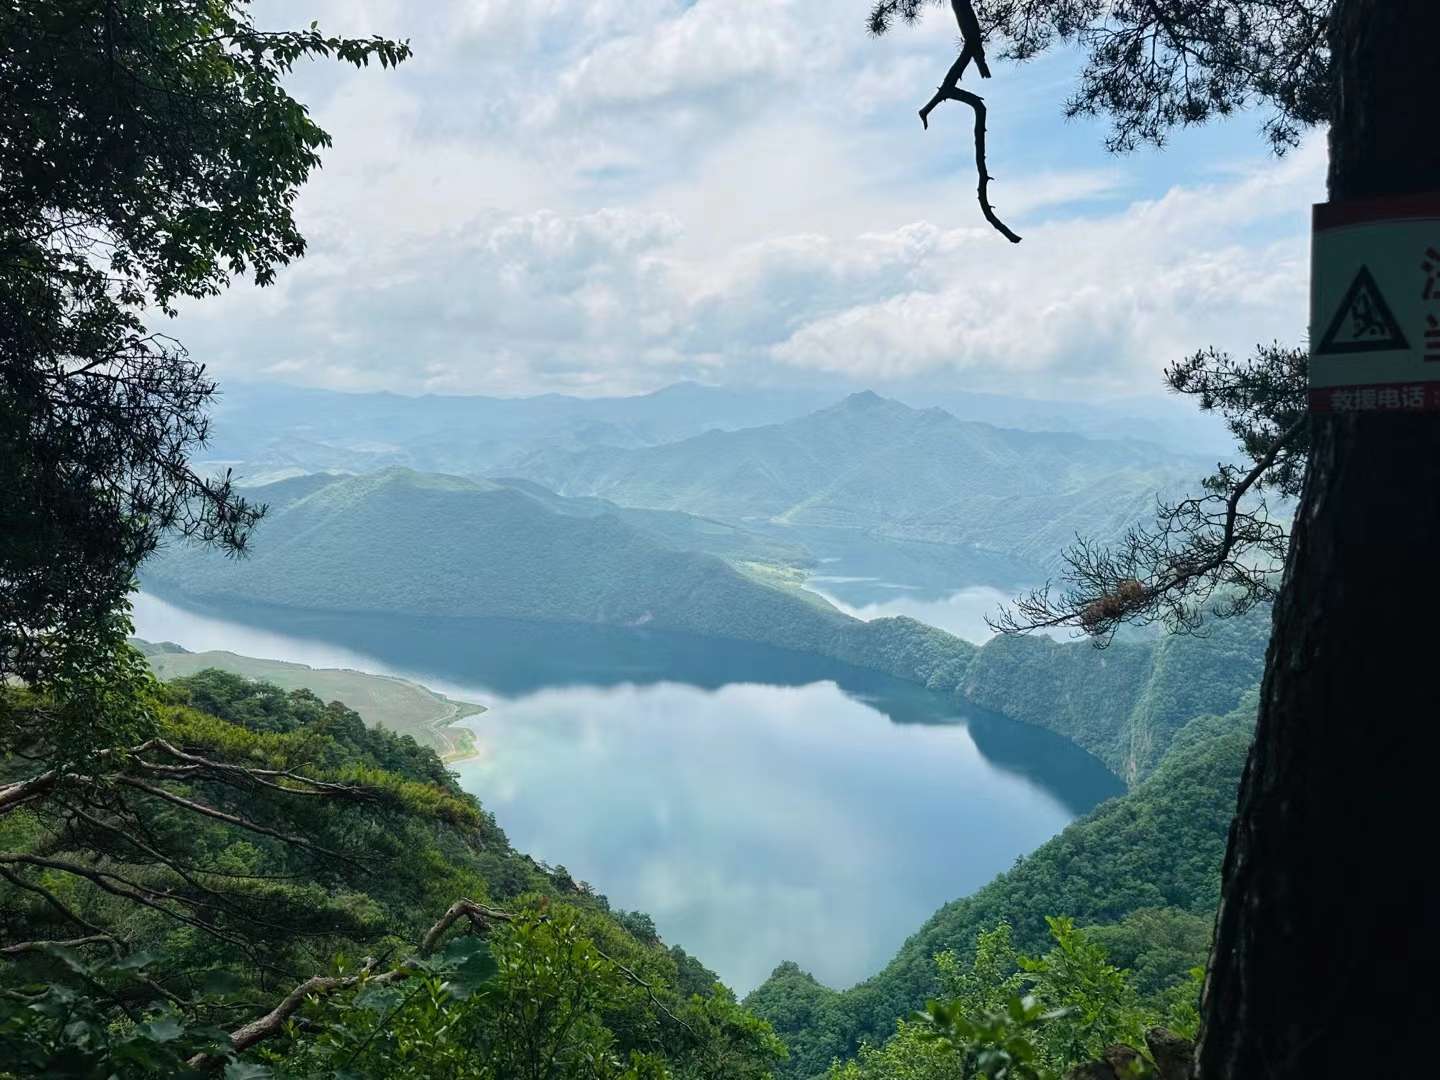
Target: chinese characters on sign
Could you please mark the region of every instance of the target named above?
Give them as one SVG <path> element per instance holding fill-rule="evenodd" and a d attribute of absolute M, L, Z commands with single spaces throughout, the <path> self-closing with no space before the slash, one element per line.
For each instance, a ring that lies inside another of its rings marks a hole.
<path fill-rule="evenodd" d="M 1426 384 L 1398 384 L 1373 387 L 1337 388 L 1326 391 L 1328 411 L 1338 412 L 1383 410 L 1387 411 L 1402 410 L 1410 411 L 1436 409 L 1438 404 L 1430 400 L 1430 387 Z M 1440 384 L 1436 384 L 1436 393 L 1440 395 Z"/>
<path fill-rule="evenodd" d="M 1397 412 L 1440 411 L 1440 194 L 1321 205 L 1315 207 L 1312 258 L 1310 405 L 1313 412 Z"/>

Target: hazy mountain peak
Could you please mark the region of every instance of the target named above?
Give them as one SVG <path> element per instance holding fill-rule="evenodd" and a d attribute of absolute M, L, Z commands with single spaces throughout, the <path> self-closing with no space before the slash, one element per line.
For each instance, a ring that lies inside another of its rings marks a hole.
<path fill-rule="evenodd" d="M 385 501 L 404 500 L 417 496 L 453 496 L 507 494 L 519 495 L 504 486 L 484 478 L 469 478 L 440 473 L 421 472 L 405 466 L 392 466 L 368 474 L 332 476 L 312 489 L 298 488 L 295 501 L 313 498 L 320 500 L 313 505 L 346 506 L 358 500 Z M 267 489 L 257 489 L 257 494 L 268 495 Z"/>
<path fill-rule="evenodd" d="M 819 410 L 806 418 L 800 418 L 797 422 L 804 423 L 806 419 L 819 418 L 846 421 L 885 422 L 893 420 L 903 421 L 918 414 L 916 410 L 902 402 L 881 395 L 872 390 L 865 390 L 848 395 L 833 405 Z"/>
<path fill-rule="evenodd" d="M 848 395 L 841 404 L 848 408 L 858 409 L 900 405 L 901 403 L 881 396 L 872 390 L 865 390 Z"/>

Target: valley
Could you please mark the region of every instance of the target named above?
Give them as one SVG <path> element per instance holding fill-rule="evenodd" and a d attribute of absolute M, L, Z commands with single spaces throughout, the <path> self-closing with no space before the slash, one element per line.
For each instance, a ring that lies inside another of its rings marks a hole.
<path fill-rule="evenodd" d="M 232 672 L 364 701 L 329 673 L 349 668 L 485 710 L 462 720 L 450 767 L 517 844 L 562 880 L 649 915 L 660 935 L 694 950 L 792 1045 L 783 1076 L 805 1080 L 885 1031 L 929 992 L 933 951 L 966 948 L 997 911 L 1030 948 L 1051 909 L 1107 924 L 1158 905 L 1170 922 L 1203 918 L 1218 828 L 1195 816 L 1175 838 L 1146 827 L 1127 835 L 1130 810 L 1172 797 L 1154 773 L 1184 771 L 1206 714 L 1232 716 L 1224 730 L 1243 730 L 1269 624 L 1266 612 L 1220 622 L 1203 636 L 1129 635 L 1102 651 L 1081 640 L 993 637 L 983 620 L 1017 589 L 1042 580 L 1064 532 L 1111 536 L 1137 519 L 1155 496 L 1196 476 L 1198 459 L 1141 444 L 993 427 L 865 394 L 765 426 L 719 425 L 698 436 L 644 408 L 647 427 L 587 429 L 595 442 L 575 445 L 572 408 L 556 406 L 560 420 L 526 416 L 514 430 L 540 445 L 491 454 L 462 450 L 467 476 L 390 464 L 376 471 L 306 471 L 242 489 L 269 510 L 252 552 L 241 561 L 174 546 L 146 564 L 135 610 L 137 633 L 198 651 L 156 657 L 158 671 L 195 670 L 210 657 Z M 1006 883 L 1031 859 L 1041 868 L 1077 836 L 1124 861 L 1146 846 L 1146 888 L 1103 903 L 1074 891 L 1020 899 Z M 1225 803 L 1230 764 L 1187 797 Z M 404 461 L 463 463 L 412 443 Z M 366 407 L 426 413 L 426 406 L 377 401 Z M 1157 985 L 1171 986 L 1178 969 L 1161 965 Z"/>
<path fill-rule="evenodd" d="M 1429 435 L 1440 212 L 1423 108 L 1434 0 L 1235 0 L 1224 5 L 876 0 L 848 14 L 819 3 L 314 4 L 258 0 L 17 0 L 0 6 L 0 1080 L 1308 1080 L 1341 1072 L 1409 1076 L 1433 1056 L 1432 886 L 1417 831 L 1434 754 L 1405 700 L 1425 668 L 1415 635 L 1384 635 L 1438 529 Z"/>
<path fill-rule="evenodd" d="M 215 649 L 303 656 L 314 666 L 344 664 L 406 678 L 487 707 L 467 722 L 473 754 L 452 764 L 464 788 L 480 797 L 519 847 L 594 885 L 623 907 L 647 911 L 667 940 L 685 943 L 741 992 L 757 986 L 780 959 L 800 960 L 836 986 L 848 986 L 879 969 L 919 921 L 944 900 L 976 888 L 1069 822 L 1124 788 L 1098 761 L 1060 737 L 880 673 L 793 651 L 645 629 L 307 612 L 255 606 L 197 611 L 142 595 L 136 605 L 137 632 Z M 843 856 L 814 840 L 818 835 L 847 837 Z M 263 678 L 267 665 L 247 661 L 245 667 Z"/>

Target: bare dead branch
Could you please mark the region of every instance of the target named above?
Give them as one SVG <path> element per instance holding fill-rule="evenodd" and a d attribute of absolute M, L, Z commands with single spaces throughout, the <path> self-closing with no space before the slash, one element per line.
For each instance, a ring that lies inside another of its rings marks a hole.
<path fill-rule="evenodd" d="M 697 1035 L 688 1023 L 673 1014 L 658 998 L 651 984 L 627 966 L 607 954 L 597 945 L 593 945 L 597 953 L 634 984 L 645 990 L 650 1001 L 665 1016 L 692 1036 Z"/>
<path fill-rule="evenodd" d="M 149 751 L 159 751 L 194 768 L 193 773 L 171 775 L 196 775 L 207 770 L 221 776 L 241 777 L 248 782 L 258 783 L 289 794 L 306 795 L 324 795 L 361 801 L 375 798 L 374 793 L 359 785 L 323 781 L 288 770 L 264 769 L 216 761 L 178 748 L 166 740 L 155 737 L 130 752 L 134 757 Z M 287 780 L 304 786 L 300 788 L 285 786 L 277 781 Z M 164 771 L 166 767 L 144 762 L 147 768 Z"/>
<path fill-rule="evenodd" d="M 964 52 L 972 54 L 980 75 L 984 78 L 990 78 L 991 74 L 984 49 L 984 36 L 971 0 L 952 0 L 952 6 L 964 43 Z"/>
<path fill-rule="evenodd" d="M 60 782 L 61 774 L 59 770 L 51 769 L 28 779 L 14 782 L 0 788 L 0 817 L 32 800 L 48 794 Z"/>
<path fill-rule="evenodd" d="M 420 939 L 416 956 L 385 972 L 374 974 L 375 961 L 371 958 L 355 976 L 314 976 L 301 982 L 267 1012 L 230 1032 L 230 1053 L 240 1053 L 279 1033 L 286 1023 L 311 997 L 320 998 L 361 985 L 386 985 L 410 978 L 417 969 L 416 961 L 430 955 L 446 932 L 460 919 L 466 918 L 480 935 L 487 933 L 497 924 L 517 921 L 519 915 L 462 898 L 451 905 Z M 596 953 L 634 984 L 645 990 L 652 1004 L 671 1021 L 695 1037 L 695 1031 L 660 1001 L 652 985 L 626 965 L 610 956 L 592 942 Z M 203 1053 L 192 1056 L 187 1063 L 195 1069 L 216 1069 L 225 1062 L 224 1056 Z M 541 915 L 539 920 L 546 921 L 548 916 Z"/>
<path fill-rule="evenodd" d="M 314 976 L 303 981 L 266 1013 L 234 1030 L 230 1036 L 230 1052 L 240 1053 L 279 1033 L 286 1021 L 312 997 L 323 997 L 361 984 L 383 985 L 404 980 L 414 973 L 414 961 L 410 960 L 384 973 L 372 974 L 374 961 L 370 960 L 355 976 Z M 516 915 L 463 898 L 451 905 L 436 923 L 423 935 L 417 951 L 420 958 L 430 955 L 442 937 L 460 918 L 467 918 L 479 933 L 486 933 L 495 923 L 515 921 Z M 188 1064 L 195 1069 L 213 1069 L 224 1063 L 224 1057 L 201 1053 L 189 1059 Z"/>
<path fill-rule="evenodd" d="M 80 807 L 65 803 L 66 810 L 84 821 L 91 827 L 111 834 L 127 845 L 148 856 L 154 861 L 151 865 L 164 867 L 176 875 L 194 890 L 210 899 L 213 903 L 247 922 L 284 933 L 287 928 L 258 916 L 235 902 L 231 898 L 199 881 L 194 875 L 209 873 L 202 868 L 192 868 L 174 859 L 132 834 L 101 820 Z"/>
<path fill-rule="evenodd" d="M 985 57 L 982 32 L 970 0 L 951 0 L 965 42 L 960 55 L 951 67 L 933 97 L 919 112 L 923 126 L 928 130 L 929 114 L 944 100 L 954 100 L 970 106 L 974 113 L 974 139 L 979 201 L 983 216 L 996 230 L 1013 243 L 1020 243 L 1022 238 L 1011 230 L 998 216 L 989 200 L 988 189 L 992 177 L 988 171 L 986 148 L 987 110 L 982 97 L 959 88 L 960 81 L 972 59 L 982 77 L 989 78 L 991 74 Z"/>
<path fill-rule="evenodd" d="M 105 871 L 64 860 L 29 854 L 0 852 L 0 864 L 11 865 L 27 865 L 51 869 L 85 879 L 105 892 L 141 905 L 250 953 L 254 951 L 244 939 L 228 933 L 218 927 L 168 906 L 166 902 L 194 905 L 189 898 L 156 890 L 109 871 Z M 0 865 L 0 873 L 4 873 L 4 866 Z M 15 879 L 6 873 L 10 881 Z"/>
<path fill-rule="evenodd" d="M 124 780 L 127 772 L 137 770 L 149 775 L 176 780 L 206 778 L 239 786 L 261 786 L 287 794 L 358 801 L 374 801 L 377 797 L 374 792 L 360 785 L 319 780 L 290 770 L 265 769 L 217 761 L 181 750 L 164 739 L 153 738 L 130 749 L 104 750 L 95 755 L 96 762 L 120 762 L 119 771 L 91 776 L 54 769 L 0 787 L 0 817 L 51 793 L 64 781 L 77 780 L 91 783 L 107 780 Z M 158 751 L 186 764 L 180 766 L 167 766 L 147 760 L 141 755 Z"/>
<path fill-rule="evenodd" d="M 419 953 L 423 956 L 429 955 L 445 932 L 461 917 L 466 917 L 480 934 L 487 933 L 496 922 L 510 922 L 516 919 L 515 914 L 488 907 L 463 898 L 454 903 L 426 933 L 422 938 L 419 947 Z"/>
<path fill-rule="evenodd" d="M 40 951 L 51 948 L 76 948 L 96 944 L 104 944 L 113 948 L 117 945 L 117 939 L 109 934 L 101 933 L 67 940 L 41 940 L 21 942 L 0 948 L 0 955 L 9 956 L 17 956 L 25 952 Z"/>
<path fill-rule="evenodd" d="M 408 977 L 411 971 L 401 968 L 371 978 L 368 964 L 359 974 L 352 976 L 314 976 L 300 983 L 268 1012 L 230 1032 L 230 1053 L 241 1053 L 279 1033 L 288 1019 L 312 997 L 325 997 L 338 991 L 358 986 L 362 981 L 381 985 Z M 199 1053 L 188 1059 L 187 1064 L 193 1069 L 214 1069 L 224 1064 L 225 1058 L 215 1054 Z"/>
<path fill-rule="evenodd" d="M 987 111 L 982 97 L 955 87 L 947 96 L 970 106 L 974 112 L 974 138 L 976 166 L 978 180 L 977 197 L 983 215 L 992 226 L 1012 243 L 1020 243 L 1023 238 L 1011 230 L 998 216 L 989 200 L 988 190 L 990 181 L 994 178 L 988 173 L 986 154 L 986 129 Z"/>

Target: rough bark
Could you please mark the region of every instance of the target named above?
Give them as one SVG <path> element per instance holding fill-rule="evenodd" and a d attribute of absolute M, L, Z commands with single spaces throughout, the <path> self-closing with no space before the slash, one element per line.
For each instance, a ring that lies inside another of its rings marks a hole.
<path fill-rule="evenodd" d="M 1224 870 L 1223 897 L 1206 989 L 1198 1064 L 1203 1080 L 1421 1075 L 1434 1066 L 1437 1015 L 1437 890 L 1432 833 L 1437 791 L 1436 658 L 1432 627 L 1440 606 L 1440 415 L 1315 417 L 1309 472 L 1275 615 L 1256 738 L 1243 780 Z M 1440 5 L 1436 0 L 1337 0 L 1331 31 L 1338 85 L 1331 137 L 1330 198 L 1336 200 L 1440 190 Z"/>

